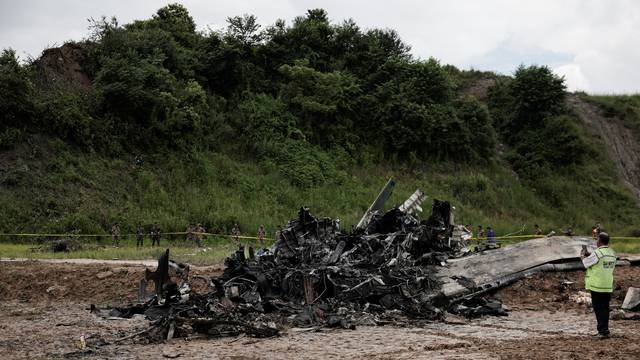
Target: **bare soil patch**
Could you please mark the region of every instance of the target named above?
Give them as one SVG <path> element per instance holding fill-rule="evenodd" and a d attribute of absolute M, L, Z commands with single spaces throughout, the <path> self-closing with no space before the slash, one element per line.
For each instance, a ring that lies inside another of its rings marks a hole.
<path fill-rule="evenodd" d="M 293 328 L 278 338 L 258 339 L 245 336 L 235 338 L 207 339 L 200 338 L 178 339 L 159 344 L 141 344 L 130 340 L 119 342 L 115 340 L 148 328 L 149 322 L 142 318 L 107 320 L 89 313 L 89 304 L 124 304 L 137 297 L 137 284 L 144 271 L 142 266 L 26 263 L 0 263 L 0 287 L 4 295 L 0 305 L 1 331 L 0 350 L 5 358 L 18 359 L 94 358 L 99 359 L 115 358 L 126 359 L 149 358 L 210 359 L 489 359 L 572 359 L 631 358 L 640 352 L 640 321 L 611 321 L 612 338 L 598 342 L 591 337 L 595 330 L 595 318 L 587 307 L 571 302 L 566 295 L 580 291 L 582 284 L 582 272 L 538 274 L 493 294 L 504 301 L 512 310 L 508 317 L 488 317 L 472 320 L 449 316 L 445 322 L 434 322 L 419 328 L 390 326 L 360 327 L 355 330 L 300 331 Z M 621 267 L 616 270 L 616 279 L 620 289 L 616 291 L 614 305 L 622 301 L 621 296 L 629 285 L 640 286 L 640 267 Z M 215 270 L 194 268 L 193 273 L 212 275 Z M 88 346 L 82 351 L 76 346 L 82 336 Z M 46 290 L 59 285 L 63 290 Z"/>

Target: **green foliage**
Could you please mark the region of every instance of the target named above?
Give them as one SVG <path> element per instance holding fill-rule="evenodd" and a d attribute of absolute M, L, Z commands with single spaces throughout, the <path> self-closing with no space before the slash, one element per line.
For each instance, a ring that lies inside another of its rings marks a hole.
<path fill-rule="evenodd" d="M 187 9 L 182 5 L 175 3 L 174 4 L 170 4 L 158 10 L 156 14 L 153 18 L 158 25 L 158 27 L 170 33 L 177 41 L 183 45 L 193 45 L 196 40 L 195 31 L 196 27 L 194 22 Z"/>
<path fill-rule="evenodd" d="M 168 146 L 179 148 L 183 148 L 199 140 L 207 125 L 209 109 L 206 93 L 195 80 L 180 81 L 155 61 L 151 60 L 142 60 L 134 64 L 119 57 L 107 62 L 98 73 L 95 81 L 99 107 L 103 113 L 116 119 L 118 136 L 136 145 L 148 148 Z"/>
<path fill-rule="evenodd" d="M 33 64 L 19 64 L 13 51 L 5 50 L 0 58 L 0 147 L 14 146 L 21 159 L 0 175 L 0 201 L 6 205 L 0 213 L 0 230 L 105 231 L 117 219 L 128 232 L 138 223 L 160 222 L 164 230 L 183 230 L 187 222 L 203 222 L 211 231 L 228 232 L 234 222 L 240 221 L 243 228 L 254 229 L 264 221 L 270 230 L 294 215 L 291 210 L 306 204 L 322 215 L 344 215 L 346 223 L 355 223 L 387 177 L 400 172 L 396 203 L 419 187 L 434 197 L 449 199 L 460 208 L 460 221 L 487 224 L 506 231 L 515 223 L 536 222 L 550 226 L 586 226 L 596 218 L 609 222 L 622 231 L 639 216 L 637 206 L 612 175 L 613 164 L 604 156 L 599 143 L 586 135 L 578 119 L 564 109 L 565 83 L 544 66 L 519 67 L 513 77 L 499 77 L 489 91 L 488 107 L 473 97 L 464 96 L 466 88 L 493 75 L 474 71 L 462 71 L 433 59 L 415 60 L 396 31 L 387 29 L 362 30 L 352 19 L 335 25 L 323 9 L 310 10 L 289 24 L 281 20 L 263 29 L 253 15 L 229 17 L 226 31 L 198 32 L 186 8 L 176 3 L 160 8 L 152 18 L 121 25 L 114 19 L 93 21 L 89 38 L 80 45 L 87 55 L 81 64 L 92 82 L 90 90 L 54 86 L 41 89 Z M 601 97 L 592 99 L 630 124 L 640 124 L 637 96 L 622 100 Z M 508 166 L 496 152 L 497 143 L 504 144 Z M 601 198 L 609 199 L 606 204 L 596 205 Z"/>
<path fill-rule="evenodd" d="M 259 31 L 260 26 L 257 22 L 257 18 L 253 15 L 244 14 L 246 15 L 227 18 L 228 26 L 226 36 L 227 36 L 227 40 L 237 42 L 242 46 L 249 47 L 256 45 L 262 40 L 263 36 Z"/>
<path fill-rule="evenodd" d="M 0 56 L 0 142 L 0 148 L 8 148 L 19 142 L 22 138 L 22 134 L 29 126 L 33 124 L 36 110 L 33 100 L 34 91 L 34 87 L 29 77 L 28 70 L 19 64 L 14 50 L 9 49 L 5 49 Z"/>
<path fill-rule="evenodd" d="M 256 131 L 266 132 L 266 124 L 246 123 L 269 116 L 271 101 L 264 101 L 269 97 L 277 101 L 277 117 L 286 122 L 286 135 L 280 125 L 274 130 L 286 137 L 301 141 L 314 151 L 344 151 L 352 159 L 360 160 L 385 157 L 401 162 L 413 162 L 427 159 L 470 161 L 494 156 L 491 124 L 478 105 L 457 100 L 454 93 L 454 84 L 446 69 L 436 59 L 416 60 L 409 55 L 409 46 L 403 43 L 395 31 L 374 29 L 363 32 L 352 19 L 332 25 L 325 10 L 312 9 L 288 26 L 281 21 L 261 31 L 256 17 L 251 15 L 228 17 L 228 28 L 223 32 L 197 33 L 192 17 L 182 5 L 172 4 L 159 9 L 152 18 L 121 25 L 114 19 L 93 21 L 90 39 L 82 44 L 88 55 L 83 64 L 93 83 L 93 91 L 81 96 L 65 89 L 59 95 L 43 93 L 40 103 L 44 112 L 49 112 L 44 121 L 55 126 L 42 128 L 47 132 L 78 145 L 113 154 L 124 151 L 145 152 L 154 150 L 222 147 L 233 148 L 239 144 L 254 144 L 243 148 L 254 152 L 248 156 L 262 156 L 263 149 L 277 148 L 276 137 L 268 136 L 261 139 L 275 143 L 254 146 Z M 486 141 L 470 143 L 471 133 L 484 132 Z M 14 136 L 14 132 L 5 132 L 3 139 Z M 267 106 L 264 110 L 248 107 Z"/>
<path fill-rule="evenodd" d="M 566 97 L 564 79 L 554 75 L 548 67 L 532 66 L 528 67 L 520 66 L 516 71 L 513 79 L 499 80 L 489 90 L 489 104 L 492 116 L 495 118 L 503 138 L 512 148 L 508 158 L 516 171 L 539 190 L 545 188 L 542 179 L 549 176 L 550 171 L 564 171 L 568 165 L 579 165 L 596 151 L 587 140 L 579 125 L 579 120 L 565 110 L 564 103 Z M 555 198 L 551 192 L 544 192 L 551 199 Z"/>
<path fill-rule="evenodd" d="M 351 119 L 356 116 L 357 100 L 361 93 L 360 88 L 355 77 L 347 73 L 338 72 L 324 73 L 312 69 L 302 62 L 294 65 L 281 65 L 280 71 L 288 81 L 283 83 L 280 92 L 280 97 L 286 101 L 293 114 L 299 119 L 301 129 L 312 142 L 325 147 L 341 146 L 352 150 L 357 144 L 353 136 L 349 136 L 349 132 L 353 130 Z"/>
<path fill-rule="evenodd" d="M 495 129 L 501 133 L 506 135 L 506 140 L 509 141 L 511 125 L 510 126 L 513 116 L 513 108 L 515 101 L 514 96 L 511 92 L 510 84 L 514 81 L 510 78 L 502 78 L 497 80 L 495 84 L 488 88 L 488 99 L 487 103 L 493 122 Z"/>
<path fill-rule="evenodd" d="M 462 166 L 455 163 L 432 163 L 427 171 L 394 170 L 384 166 L 351 167 L 346 170 L 336 167 L 334 155 L 316 156 L 320 153 L 290 139 L 284 142 L 282 156 L 269 165 L 266 160 L 250 160 L 215 152 L 172 153 L 145 158 L 144 164 L 136 164 L 133 156 L 111 159 L 95 154 L 84 153 L 64 143 L 41 141 L 17 149 L 15 167 L 0 175 L 0 200 L 4 205 L 0 211 L 0 232 L 52 231 L 65 232 L 77 229 L 82 233 L 108 232 L 112 223 L 119 220 L 123 233 L 133 232 L 138 221 L 146 225 L 159 222 L 164 232 L 183 231 L 189 222 L 202 222 L 209 231 L 229 233 L 233 223 L 239 221 L 243 234 L 254 235 L 259 225 L 264 224 L 270 233 L 295 215 L 300 206 L 309 206 L 315 215 L 341 217 L 344 228 L 356 223 L 387 179 L 394 175 L 398 184 L 387 206 L 400 203 L 417 188 L 422 188 L 432 198 L 450 200 L 457 209 L 456 219 L 461 223 L 492 225 L 502 234 L 517 230 L 525 223 L 530 230 L 533 223 L 539 223 L 546 231 L 562 229 L 572 224 L 578 233 L 587 233 L 596 218 L 611 232 L 619 236 L 632 231 L 640 212 L 621 186 L 616 185 L 612 177 L 588 176 L 566 177 L 551 173 L 545 179 L 545 187 L 556 200 L 550 201 L 547 195 L 524 185 L 510 170 L 500 165 Z M 335 172 L 335 176 L 322 178 L 320 174 Z M 297 186 L 291 186 L 291 181 L 298 181 Z"/>
<path fill-rule="evenodd" d="M 287 111 L 287 106 L 282 100 L 274 98 L 266 94 L 253 94 L 239 104 L 237 115 L 237 127 L 242 127 L 245 132 L 242 138 L 247 149 L 254 153 L 260 153 L 265 146 L 270 143 L 278 143 L 287 138 L 292 138 L 303 139 L 302 133 L 298 130 L 295 116 Z"/>
<path fill-rule="evenodd" d="M 487 177 L 482 174 L 471 174 L 473 175 L 462 177 L 451 180 L 451 192 L 454 197 L 463 203 L 468 204 L 480 209 L 489 207 L 496 204 L 489 201 L 488 200 L 492 198 L 487 196 L 487 192 L 489 191 L 490 181 Z"/>
<path fill-rule="evenodd" d="M 6 149 L 11 148 L 14 144 L 19 143 L 23 140 L 23 131 L 17 128 L 11 127 L 5 127 L 0 130 L 0 149 Z"/>
<path fill-rule="evenodd" d="M 452 93 L 452 83 L 446 72 L 436 59 L 431 58 L 425 61 L 410 61 L 391 58 L 383 64 L 375 79 L 380 85 L 378 85 L 378 95 L 379 99 L 384 100 L 392 96 L 400 96 L 405 97 L 408 101 L 425 105 L 429 104 L 444 103 L 450 100 Z"/>
<path fill-rule="evenodd" d="M 342 176 L 336 167 L 337 161 L 321 150 L 308 142 L 302 133 L 296 126 L 296 118 L 288 111 L 284 102 L 264 94 L 259 94 L 250 97 L 240 104 L 236 120 L 243 125 L 245 130 L 243 147 L 256 155 L 261 164 L 268 169 L 276 169 L 280 174 L 294 185 L 304 188 L 308 188 L 323 183 L 337 183 Z"/>
<path fill-rule="evenodd" d="M 517 133 L 521 131 L 536 130 L 543 126 L 543 122 L 546 117 L 558 115 L 563 112 L 566 93 L 566 87 L 564 83 L 564 79 L 557 76 L 546 66 L 533 66 L 525 67 L 521 64 L 515 72 L 513 79 L 500 79 L 489 90 L 489 103 L 492 115 L 496 118 L 496 123 L 502 132 Z M 507 138 L 512 143 L 519 140 L 513 137 Z"/>
<path fill-rule="evenodd" d="M 539 179 L 548 175 L 542 170 L 554 168 L 560 170 L 570 165 L 581 164 L 584 160 L 592 157 L 595 151 L 587 143 L 577 123 L 579 120 L 571 116 L 564 115 L 545 118 L 541 127 L 538 131 L 532 130 L 525 131 L 517 137 L 521 140 L 514 147 L 514 153 L 511 160 L 515 170 L 529 179 Z"/>
<path fill-rule="evenodd" d="M 590 95 L 592 96 L 583 95 L 582 97 L 588 101 L 597 105 L 602 109 L 604 116 L 609 117 L 617 117 L 624 121 L 626 126 L 632 129 L 637 134 L 640 136 L 640 95 L 619 95 L 615 96 L 597 95 Z"/>
<path fill-rule="evenodd" d="M 339 185 L 341 179 L 345 176 L 336 167 L 336 161 L 326 153 L 321 151 L 308 143 L 300 140 L 287 139 L 281 143 L 273 144 L 269 144 L 263 161 L 267 162 L 266 168 L 274 167 L 287 179 L 294 185 L 304 188 L 308 188 L 323 184 L 335 184 Z"/>
<path fill-rule="evenodd" d="M 380 83 L 373 98 L 366 99 L 372 102 L 368 108 L 373 109 L 374 129 L 381 128 L 386 151 L 391 154 L 416 156 L 420 159 L 439 160 L 453 160 L 464 161 L 493 156 L 494 132 L 486 110 L 480 110 L 479 103 L 466 100 L 452 100 L 452 83 L 443 67 L 434 59 L 423 61 L 394 60 L 389 61 L 382 67 L 377 79 Z M 472 132 L 487 131 L 488 142 L 471 143 Z M 491 145 L 485 148 L 478 148 L 486 145 Z"/>
<path fill-rule="evenodd" d="M 39 95 L 41 116 L 39 120 L 42 127 L 47 129 L 60 138 L 71 143 L 83 146 L 91 146 L 95 145 L 94 140 L 99 144 L 101 138 L 107 135 L 95 129 L 96 123 L 90 114 L 91 110 L 90 98 L 86 93 L 72 89 L 66 88 L 55 88 L 42 91 Z"/>
<path fill-rule="evenodd" d="M 564 107 L 566 91 L 566 86 L 563 79 L 557 76 L 546 66 L 534 66 L 524 67 L 522 64 L 516 71 L 514 75 L 514 79 L 510 84 L 510 93 L 514 101 L 512 105 L 514 113 L 510 123 L 512 130 L 518 131 L 524 129 L 535 129 L 540 127 L 545 117 L 557 115 L 561 113 Z"/>
<path fill-rule="evenodd" d="M 489 159 L 494 155 L 494 151 L 496 144 L 496 133 L 493 126 L 491 117 L 486 106 L 473 97 L 467 97 L 457 101 L 457 116 L 463 123 L 462 129 L 458 137 L 464 135 L 462 146 L 470 148 L 461 152 L 471 154 L 471 159 L 476 161 Z"/>

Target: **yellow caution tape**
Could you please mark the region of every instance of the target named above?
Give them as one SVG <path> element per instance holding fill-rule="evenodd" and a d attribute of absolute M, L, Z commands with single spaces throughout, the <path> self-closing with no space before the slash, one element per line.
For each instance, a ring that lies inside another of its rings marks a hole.
<path fill-rule="evenodd" d="M 195 233 L 195 232 L 191 234 L 201 234 L 206 236 L 210 236 L 227 237 L 234 238 L 236 237 L 240 239 L 253 239 L 258 240 L 260 239 L 259 237 L 236 235 L 223 234 L 205 233 Z M 273 240 L 273 238 L 263 237 L 262 239 L 265 240 Z"/>
<path fill-rule="evenodd" d="M 547 236 L 545 235 L 512 235 L 510 236 L 495 236 L 491 238 L 494 239 L 511 239 L 530 238 L 542 238 Z M 483 241 L 488 239 L 488 237 L 483 237 L 479 238 L 477 237 L 473 237 L 469 240 L 479 241 Z"/>
<path fill-rule="evenodd" d="M 90 234 L 68 233 L 63 234 L 45 233 L 0 233 L 0 236 L 31 237 L 107 237 L 111 237 L 113 234 Z M 259 237 L 227 234 L 207 233 L 191 232 L 192 235 L 200 235 L 216 237 L 222 237 L 259 240 Z M 518 239 L 527 238 L 541 238 L 548 237 L 545 235 L 520 235 L 498 236 L 494 236 L 493 239 L 500 240 Z M 610 237 L 611 240 L 640 240 L 640 237 Z M 168 232 L 159 234 L 163 235 L 185 235 L 190 234 L 187 232 Z M 487 241 L 487 237 L 473 237 L 469 240 L 476 241 Z M 121 234 L 120 237 L 135 236 L 138 234 L 132 233 L 130 234 Z M 263 237 L 263 240 L 273 240 L 273 238 Z M 591 236 L 582 236 L 586 238 Z M 151 235 L 146 233 L 143 235 Z"/>

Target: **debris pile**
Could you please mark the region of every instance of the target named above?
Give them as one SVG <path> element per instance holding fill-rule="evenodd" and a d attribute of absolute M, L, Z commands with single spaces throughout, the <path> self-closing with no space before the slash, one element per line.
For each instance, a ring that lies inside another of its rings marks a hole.
<path fill-rule="evenodd" d="M 155 324 L 146 335 L 156 340 L 202 333 L 214 336 L 236 335 L 242 333 L 258 337 L 274 336 L 284 327 L 310 328 L 317 327 L 332 327 L 353 328 L 357 325 L 373 325 L 412 321 L 416 322 L 440 319 L 450 304 L 441 292 L 437 274 L 448 258 L 458 256 L 467 248 L 465 232 L 453 225 L 452 209 L 449 202 L 434 200 L 430 218 L 420 222 L 415 215 L 425 197 L 419 190 L 402 204 L 386 212 L 380 210 L 389 194 L 384 190 L 351 233 L 340 232 L 338 220 L 313 217 L 307 208 L 300 208 L 297 217 L 289 221 L 272 248 L 245 251 L 242 246 L 226 260 L 224 273 L 218 278 L 192 277 L 191 282 L 204 280 L 212 290 L 205 294 L 194 294 L 184 276 L 181 281 L 173 281 L 169 275 L 169 269 L 184 274 L 184 267 L 169 261 L 168 250 L 159 260 L 158 271 L 148 273 L 141 284 L 144 289 L 147 280 L 155 280 L 156 295 L 145 303 L 111 311 L 110 316 L 130 317 L 142 313 Z M 460 312 L 475 316 L 494 311 L 503 312 L 499 305 L 474 303 L 472 309 L 457 307 Z"/>

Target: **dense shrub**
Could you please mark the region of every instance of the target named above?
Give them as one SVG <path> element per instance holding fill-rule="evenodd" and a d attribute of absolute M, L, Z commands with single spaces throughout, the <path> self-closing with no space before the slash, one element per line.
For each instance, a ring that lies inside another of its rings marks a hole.
<path fill-rule="evenodd" d="M 10 147 L 21 140 L 23 133 L 33 124 L 36 111 L 34 101 L 34 87 L 30 79 L 28 71 L 26 67 L 20 65 L 14 51 L 9 49 L 3 50 L 0 56 L 0 147 L 5 148 Z"/>
<path fill-rule="evenodd" d="M 94 140 L 100 141 L 99 139 L 109 135 L 95 129 L 96 124 L 95 120 L 91 117 L 91 106 L 89 96 L 85 93 L 66 88 L 59 88 L 57 89 L 50 89 L 42 92 L 39 96 L 41 103 L 41 115 L 39 121 L 41 126 L 60 138 L 70 143 L 83 146 L 94 146 Z"/>
<path fill-rule="evenodd" d="M 566 92 L 566 86 L 563 78 L 557 76 L 546 66 L 533 66 L 525 67 L 521 65 L 515 72 L 513 81 L 509 83 L 510 94 L 513 100 L 512 107 L 513 115 L 510 122 L 511 130 L 515 131 L 539 128 L 546 117 L 559 114 L 563 111 Z"/>
<path fill-rule="evenodd" d="M 541 169 L 580 163 L 584 158 L 584 141 L 573 119 L 564 115 L 565 82 L 544 66 L 519 67 L 512 78 L 501 78 L 489 91 L 489 110 L 474 98 L 458 96 L 459 87 L 485 74 L 473 71 L 463 72 L 432 59 L 416 60 L 395 31 L 375 29 L 364 31 L 352 20 L 333 25 L 324 9 L 311 10 L 288 25 L 281 21 L 262 29 L 254 15 L 230 17 L 225 31 L 199 33 L 186 8 L 175 3 L 159 9 L 152 18 L 121 25 L 115 19 L 93 22 L 91 37 L 81 45 L 88 52 L 84 66 L 92 81 L 92 89 L 83 93 L 68 88 L 35 92 L 27 66 L 18 64 L 14 53 L 6 50 L 1 59 L 0 109 L 5 118 L 0 129 L 0 144 L 15 143 L 27 129 L 46 132 L 76 145 L 112 154 L 124 151 L 139 153 L 178 149 L 183 150 L 216 148 L 237 151 L 270 165 L 282 160 L 281 173 L 298 185 L 311 186 L 331 178 L 335 172 L 327 154 L 344 154 L 342 162 L 390 159 L 415 166 L 423 161 L 487 162 L 495 156 L 497 127 L 500 139 L 510 145 L 512 166 L 521 174 L 532 174 Z M 304 174 L 295 179 L 296 170 Z"/>
<path fill-rule="evenodd" d="M 567 166 L 580 164 L 594 152 L 593 146 L 582 133 L 579 120 L 565 110 L 564 105 L 566 94 L 564 79 L 553 74 L 548 67 L 532 66 L 528 67 L 520 66 L 516 71 L 513 79 L 499 81 L 489 89 L 489 101 L 490 111 L 497 123 L 503 140 L 512 147 L 507 157 L 516 171 L 527 180 L 535 181 L 540 189 L 545 189 L 540 184 L 540 179 L 548 175 L 548 171 L 563 171 Z M 549 198 L 556 198 L 556 196 L 544 190 Z"/>

